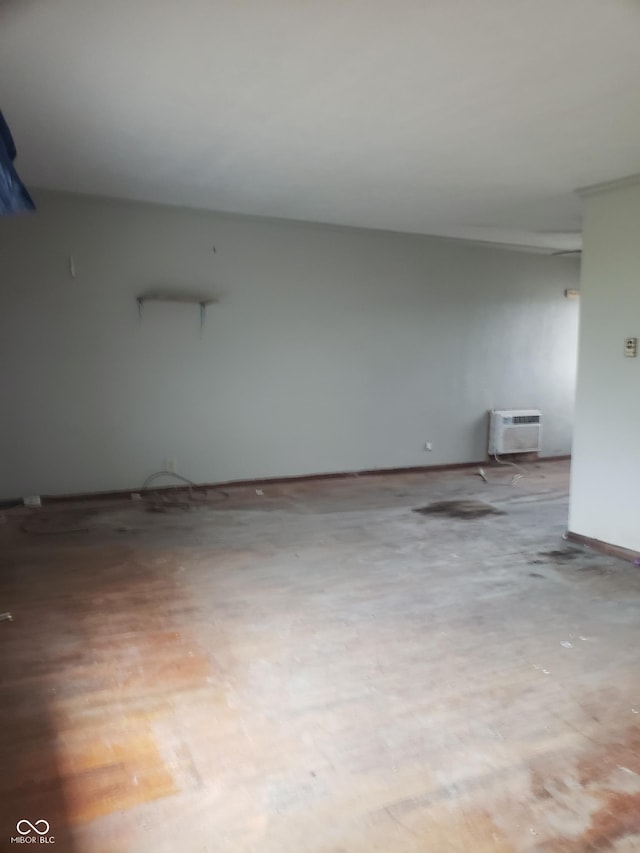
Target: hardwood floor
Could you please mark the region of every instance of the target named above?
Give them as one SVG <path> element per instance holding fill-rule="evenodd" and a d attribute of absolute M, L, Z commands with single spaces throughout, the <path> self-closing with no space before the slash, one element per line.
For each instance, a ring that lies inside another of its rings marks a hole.
<path fill-rule="evenodd" d="M 561 539 L 566 525 L 568 464 L 528 465 L 528 476 L 513 486 L 509 471 L 490 469 L 488 485 L 470 471 L 355 478 L 266 487 L 264 496 L 244 487 L 196 501 L 85 504 L 6 512 L 1 528 L 0 610 L 11 610 L 14 622 L 0 622 L 2 673 L 0 692 L 0 850 L 14 849 L 18 821 L 48 821 L 57 851 L 127 853 L 185 851 L 296 853 L 551 851 L 640 850 L 640 571 L 627 563 L 590 552 Z M 458 499 L 487 502 L 504 513 L 469 519 L 412 512 L 430 502 Z"/>

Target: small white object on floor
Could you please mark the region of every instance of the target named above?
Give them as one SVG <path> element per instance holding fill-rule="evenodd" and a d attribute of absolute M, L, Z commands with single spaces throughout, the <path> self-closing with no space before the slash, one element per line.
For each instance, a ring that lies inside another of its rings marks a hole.
<path fill-rule="evenodd" d="M 572 648 L 573 646 L 574 645 L 570 642 L 566 641 L 563 641 L 560 643 L 562 647 L 567 648 Z"/>
<path fill-rule="evenodd" d="M 12 613 L 8 612 L 3 612 L 5 613 L 0 613 L 0 621 L 13 621 Z"/>
<path fill-rule="evenodd" d="M 256 489 L 255 491 L 256 495 L 261 496 L 265 495 L 264 494 L 264 491 L 260 489 Z"/>

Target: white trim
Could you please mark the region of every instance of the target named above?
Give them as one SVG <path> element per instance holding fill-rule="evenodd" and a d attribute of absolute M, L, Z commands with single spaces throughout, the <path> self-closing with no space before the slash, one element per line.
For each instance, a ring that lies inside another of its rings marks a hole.
<path fill-rule="evenodd" d="M 612 190 L 620 189 L 640 183 L 640 172 L 623 178 L 603 182 L 576 189 L 576 193 L 583 197 L 589 196 L 595 194 Z"/>

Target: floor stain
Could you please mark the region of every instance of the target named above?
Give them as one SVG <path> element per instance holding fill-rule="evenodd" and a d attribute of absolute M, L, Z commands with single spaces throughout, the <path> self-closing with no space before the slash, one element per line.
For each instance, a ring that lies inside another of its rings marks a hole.
<path fill-rule="evenodd" d="M 415 508 L 414 512 L 424 515 L 439 514 L 448 516 L 453 518 L 470 519 L 491 515 L 505 515 L 504 512 L 491 505 L 481 501 L 471 500 L 452 500 L 450 501 L 439 501 L 433 502 L 423 507 Z"/>
<path fill-rule="evenodd" d="M 565 548 L 561 549 L 556 549 L 544 552 L 539 552 L 540 556 L 546 557 L 559 562 L 565 562 L 577 559 L 580 556 L 584 556 L 582 551 L 580 549 L 572 548 Z"/>
<path fill-rule="evenodd" d="M 601 793 L 605 803 L 592 815 L 590 827 L 580 837 L 572 839 L 564 838 L 548 842 L 539 848 L 547 853 L 595 853 L 617 849 L 614 844 L 619 841 L 640 835 L 640 793 L 624 793 L 612 791 L 606 791 Z M 639 849 L 635 846 L 624 849 Z"/>
<path fill-rule="evenodd" d="M 623 838 L 640 833 L 640 793 L 631 794 L 609 791 L 605 804 L 593 815 L 591 827 L 578 842 L 580 846 L 575 848 L 585 851 L 607 849 L 613 842 Z"/>
<path fill-rule="evenodd" d="M 630 726 L 614 743 L 610 741 L 584 755 L 577 765 L 578 778 L 580 783 L 583 787 L 597 783 L 604 783 L 621 765 L 640 777 L 640 728 Z"/>
<path fill-rule="evenodd" d="M 147 720 L 137 720 L 126 733 L 113 727 L 102 732 L 103 737 L 80 738 L 76 736 L 71 738 L 59 752 L 59 766 L 64 779 L 64 787 L 69 817 L 75 822 L 86 822 L 105 815 L 134 807 L 176 793 L 177 789 L 170 772 L 163 761 L 153 737 L 147 729 Z"/>

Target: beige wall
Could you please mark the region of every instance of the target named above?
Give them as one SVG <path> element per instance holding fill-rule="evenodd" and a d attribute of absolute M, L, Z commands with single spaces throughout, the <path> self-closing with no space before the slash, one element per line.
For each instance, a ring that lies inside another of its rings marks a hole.
<path fill-rule="evenodd" d="M 631 549 L 640 551 L 640 358 L 624 358 L 623 346 L 625 337 L 640 337 L 640 182 L 590 194 L 585 199 L 586 217 L 582 271 L 582 299 L 576 420 L 570 516 L 570 528 L 573 532 Z"/>
<path fill-rule="evenodd" d="M 563 299 L 564 288 L 577 286 L 578 266 L 574 258 L 554 258 L 405 235 L 217 215 L 171 208 L 41 193 L 36 217 L 0 222 L 0 378 L 2 393 L 0 497 L 135 488 L 172 457 L 183 475 L 205 481 L 472 461 L 486 455 L 486 410 L 493 407 L 539 407 L 545 415 L 544 453 L 567 454 L 571 440 L 577 323 L 577 302 Z M 157 284 L 220 293 L 222 302 L 210 308 L 202 334 L 195 306 L 150 305 L 139 323 L 134 297 Z M 75 257 L 76 279 L 69 277 L 68 255 Z M 431 454 L 422 450 L 426 440 L 434 444 Z"/>

